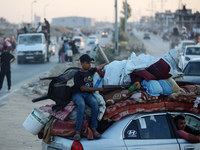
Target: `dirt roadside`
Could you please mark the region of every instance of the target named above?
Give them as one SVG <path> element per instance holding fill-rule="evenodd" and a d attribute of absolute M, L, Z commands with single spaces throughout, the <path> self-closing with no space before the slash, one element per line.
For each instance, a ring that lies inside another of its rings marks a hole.
<path fill-rule="evenodd" d="M 32 103 L 32 99 L 37 97 L 40 96 L 36 94 L 27 96 L 24 95 L 24 91 L 23 89 L 19 87 L 19 89 L 12 93 L 12 91 L 10 94 L 3 103 L 6 104 L 1 107 L 0 108 L 0 118 L 1 122 L 0 133 L 0 150 L 38 150 L 42 149 L 41 144 L 41 140 L 38 139 L 37 136 L 33 135 L 27 130 L 23 127 L 23 123 L 29 115 L 32 112 L 33 108 L 39 108 L 40 106 L 53 103 L 53 101 L 49 100 L 39 102 L 35 103 Z"/>

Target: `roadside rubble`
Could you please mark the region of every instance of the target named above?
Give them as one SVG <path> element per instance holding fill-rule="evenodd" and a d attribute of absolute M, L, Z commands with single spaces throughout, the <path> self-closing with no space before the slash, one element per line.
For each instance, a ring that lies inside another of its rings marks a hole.
<path fill-rule="evenodd" d="M 63 64 L 55 67 L 51 70 L 47 72 L 46 72 L 38 78 L 33 81 L 29 83 L 27 83 L 21 86 L 22 89 L 24 89 L 24 95 L 27 96 L 35 94 L 38 94 L 39 96 L 46 95 L 48 91 L 49 86 L 49 82 L 50 84 L 51 80 L 40 80 L 40 78 L 50 77 L 55 76 L 57 76 L 63 73 L 67 68 L 72 67 L 75 65 L 73 64 Z M 69 81 L 69 85 L 70 83 L 71 82 L 73 81 Z"/>

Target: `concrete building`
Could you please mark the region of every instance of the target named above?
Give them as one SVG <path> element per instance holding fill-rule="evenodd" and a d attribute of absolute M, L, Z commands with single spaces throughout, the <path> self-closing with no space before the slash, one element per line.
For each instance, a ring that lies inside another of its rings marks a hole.
<path fill-rule="evenodd" d="M 55 26 L 70 27 L 94 27 L 95 23 L 95 19 L 91 18 L 82 17 L 70 16 L 72 17 L 67 17 L 53 18 L 52 21 L 51 26 Z"/>
<path fill-rule="evenodd" d="M 177 20 L 175 20 L 177 23 L 180 29 L 181 28 L 184 26 L 187 27 L 188 32 L 189 31 L 193 31 L 193 28 L 195 28 L 199 30 L 200 26 L 200 15 L 198 11 L 196 13 L 192 13 L 192 9 L 186 9 L 186 7 L 187 6 L 183 5 L 183 9 L 180 9 L 175 12 L 175 19 Z"/>

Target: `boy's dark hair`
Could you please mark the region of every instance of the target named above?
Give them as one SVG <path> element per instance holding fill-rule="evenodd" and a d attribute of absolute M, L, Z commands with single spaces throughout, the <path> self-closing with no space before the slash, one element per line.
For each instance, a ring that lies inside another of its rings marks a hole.
<path fill-rule="evenodd" d="M 174 123 L 175 123 L 180 119 L 181 120 L 185 120 L 185 117 L 181 115 L 177 115 L 174 119 Z"/>

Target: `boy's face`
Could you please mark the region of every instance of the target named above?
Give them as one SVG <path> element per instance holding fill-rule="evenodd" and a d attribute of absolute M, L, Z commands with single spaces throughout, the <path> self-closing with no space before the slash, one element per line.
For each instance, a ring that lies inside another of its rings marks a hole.
<path fill-rule="evenodd" d="M 186 121 L 181 119 L 180 119 L 176 122 L 176 126 L 178 130 L 184 130 L 186 125 Z"/>
<path fill-rule="evenodd" d="M 90 61 L 88 62 L 81 62 L 81 65 L 84 70 L 90 70 L 92 66 L 92 62 Z"/>

